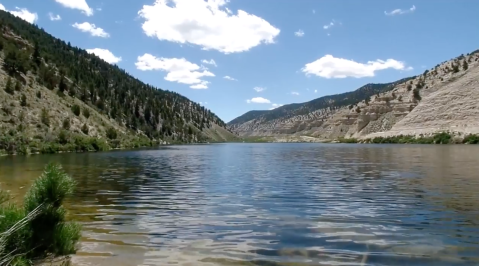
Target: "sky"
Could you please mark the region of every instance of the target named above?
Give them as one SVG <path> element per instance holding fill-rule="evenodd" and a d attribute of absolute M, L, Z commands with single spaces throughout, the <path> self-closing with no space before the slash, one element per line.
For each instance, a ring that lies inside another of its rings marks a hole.
<path fill-rule="evenodd" d="M 479 49 L 478 17 L 479 1 L 465 0 L 438 0 L 430 1 L 406 0 L 330 1 L 308 0 L 89 0 L 0 0 L 0 8 L 37 25 L 53 35 L 100 57 L 111 64 L 116 64 L 144 82 L 163 89 L 177 92 L 206 107 L 227 122 L 251 110 L 269 110 L 285 104 L 306 102 L 320 97 L 354 90 L 368 83 L 390 82 L 406 77 L 419 74 L 446 60 Z"/>

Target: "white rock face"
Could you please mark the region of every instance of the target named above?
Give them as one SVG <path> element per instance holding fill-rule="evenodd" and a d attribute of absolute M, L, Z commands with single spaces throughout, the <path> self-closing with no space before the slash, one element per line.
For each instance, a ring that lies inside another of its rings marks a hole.
<path fill-rule="evenodd" d="M 326 108 L 313 111 L 304 115 L 286 116 L 267 121 L 261 118 L 252 120 L 239 124 L 231 125 L 231 129 L 241 136 L 308 136 L 320 139 L 353 138 L 369 138 L 379 136 L 410 135 L 431 134 L 444 131 L 448 131 L 460 135 L 472 133 L 479 133 L 479 52 L 471 55 L 462 56 L 443 63 L 428 71 L 412 80 L 397 85 L 390 91 L 371 97 L 367 103 L 363 101 L 353 106 L 348 106 L 337 109 Z M 466 70 L 464 61 L 468 65 Z M 414 97 L 415 91 L 419 92 Z"/>

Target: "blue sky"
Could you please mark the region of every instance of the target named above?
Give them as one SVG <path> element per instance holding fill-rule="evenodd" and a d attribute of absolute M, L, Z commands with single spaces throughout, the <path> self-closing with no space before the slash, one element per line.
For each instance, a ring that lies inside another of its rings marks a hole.
<path fill-rule="evenodd" d="M 137 78 L 160 88 L 175 91 L 206 106 L 227 122 L 250 110 L 270 109 L 283 104 L 305 102 L 322 96 L 350 91 L 370 82 L 388 82 L 423 72 L 441 62 L 479 48 L 479 37 L 477 30 L 479 23 L 479 1 L 436 0 L 432 1 L 403 0 L 335 1 L 297 0 L 134 0 L 0 0 L 0 7 L 38 25 L 53 35 L 98 55 L 107 61 L 115 63 Z"/>

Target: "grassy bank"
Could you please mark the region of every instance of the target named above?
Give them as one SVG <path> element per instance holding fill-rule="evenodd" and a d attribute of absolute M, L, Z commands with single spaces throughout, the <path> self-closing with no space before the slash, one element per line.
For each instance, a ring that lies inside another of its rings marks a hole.
<path fill-rule="evenodd" d="M 66 212 L 62 205 L 65 198 L 73 193 L 75 181 L 65 173 L 59 165 L 49 164 L 39 178 L 33 184 L 25 196 L 23 206 L 18 206 L 11 203 L 9 195 L 5 191 L 0 191 L 0 265 L 15 265 L 22 266 L 31 265 L 46 258 L 67 255 L 75 253 L 75 246 L 80 237 L 81 231 L 80 225 L 72 222 L 67 222 L 65 218 Z"/>
<path fill-rule="evenodd" d="M 381 144 L 479 144 L 479 135 L 473 134 L 466 135 L 462 138 L 458 137 L 446 132 L 440 132 L 442 133 L 437 133 L 431 136 L 421 136 L 417 137 L 408 135 L 402 135 L 387 137 L 378 137 L 367 139 L 360 140 L 352 138 L 342 138 L 338 139 L 338 143 L 358 143 Z"/>

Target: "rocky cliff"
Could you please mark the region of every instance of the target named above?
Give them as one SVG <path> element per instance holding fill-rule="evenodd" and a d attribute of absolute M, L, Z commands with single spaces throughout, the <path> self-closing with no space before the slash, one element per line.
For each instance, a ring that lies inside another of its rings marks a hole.
<path fill-rule="evenodd" d="M 324 105 L 320 108 L 296 115 L 286 113 L 273 119 L 268 118 L 274 110 L 259 115 L 247 121 L 236 119 L 228 123 L 229 128 L 241 136 L 306 136 L 313 137 L 318 140 L 344 138 L 368 138 L 377 136 L 412 135 L 431 134 L 444 131 L 450 131 L 457 134 L 479 133 L 479 50 L 467 55 L 462 55 L 456 58 L 438 65 L 432 69 L 425 71 L 422 75 L 387 84 L 370 84 L 365 86 L 380 86 L 379 92 L 369 95 L 363 91 L 351 105 L 342 99 L 352 99 L 345 96 L 331 100 L 329 105 Z M 295 105 L 295 109 L 304 109 L 309 103 L 301 105 Z M 284 106 L 285 111 L 292 107 Z M 327 96 L 319 99 L 331 97 Z"/>

